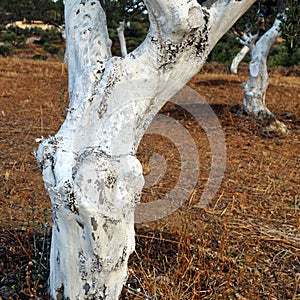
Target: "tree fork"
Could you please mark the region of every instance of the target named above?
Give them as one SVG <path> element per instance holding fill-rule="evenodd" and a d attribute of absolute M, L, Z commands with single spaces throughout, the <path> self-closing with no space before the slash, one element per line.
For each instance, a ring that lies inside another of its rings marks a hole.
<path fill-rule="evenodd" d="M 196 0 L 145 0 L 150 20 L 150 30 L 145 40 L 139 47 L 124 58 L 112 57 L 105 15 L 101 1 L 89 0 L 65 0 L 67 54 L 68 58 L 70 103 L 67 116 L 58 133 L 53 137 L 41 140 L 36 156 L 43 173 L 45 186 L 50 195 L 53 211 L 53 226 L 50 262 L 50 295 L 52 299 L 98 299 L 117 300 L 127 277 L 127 261 L 134 248 L 134 207 L 139 200 L 143 184 L 142 168 L 135 156 L 139 142 L 154 116 L 168 99 L 181 89 L 192 76 L 198 72 L 214 45 L 242 14 L 253 4 L 256 0 L 211 0 L 199 5 Z"/>

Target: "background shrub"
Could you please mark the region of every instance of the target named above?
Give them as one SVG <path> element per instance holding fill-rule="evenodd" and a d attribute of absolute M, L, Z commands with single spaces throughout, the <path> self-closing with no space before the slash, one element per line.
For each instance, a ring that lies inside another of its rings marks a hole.
<path fill-rule="evenodd" d="M 1 56 L 5 56 L 5 57 L 10 55 L 12 52 L 14 48 L 11 44 L 7 43 L 3 43 L 1 44 L 0 42 L 0 54 Z"/>
<path fill-rule="evenodd" d="M 42 29 L 35 27 L 38 29 L 34 29 L 36 34 L 40 36 L 41 37 L 41 41 L 50 41 L 61 40 L 62 38 L 61 34 L 56 28 L 52 28 L 49 30 L 40 30 Z"/>
<path fill-rule="evenodd" d="M 5 32 L 1 33 L 0 38 L 1 41 L 5 43 L 9 43 L 13 44 L 12 43 L 16 42 L 17 36 L 14 32 L 10 31 Z"/>
<path fill-rule="evenodd" d="M 294 50 L 291 54 L 287 48 L 285 43 L 281 43 L 276 45 L 275 45 L 271 50 L 270 54 L 268 58 L 268 64 L 270 67 L 277 66 L 287 66 L 287 67 L 299 64 L 300 60 L 300 48 L 294 49 Z"/>
<path fill-rule="evenodd" d="M 242 46 L 234 39 L 229 35 L 231 34 L 225 34 L 213 49 L 211 53 L 209 54 L 208 61 L 214 61 L 225 64 L 226 66 L 230 66 L 233 59 L 240 50 Z M 249 61 L 249 56 L 244 57 L 244 61 Z"/>
<path fill-rule="evenodd" d="M 56 55 L 61 53 L 62 51 L 61 47 L 57 45 L 47 42 L 45 42 L 43 47 L 45 51 L 51 54 L 52 55 Z"/>

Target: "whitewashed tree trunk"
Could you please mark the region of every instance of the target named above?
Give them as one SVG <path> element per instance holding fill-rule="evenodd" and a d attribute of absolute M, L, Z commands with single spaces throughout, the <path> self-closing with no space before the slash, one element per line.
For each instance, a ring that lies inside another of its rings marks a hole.
<path fill-rule="evenodd" d="M 259 36 L 259 34 L 252 35 L 251 33 L 247 33 L 243 32 L 239 34 L 232 31 L 233 36 L 243 45 L 243 47 L 234 58 L 231 65 L 230 69 L 231 73 L 236 74 L 237 74 L 238 68 L 239 65 L 244 58 L 246 54 L 250 51 L 251 54 L 255 46 L 255 42 L 256 42 Z"/>
<path fill-rule="evenodd" d="M 233 74 L 237 74 L 238 72 L 238 67 L 248 52 L 249 52 L 250 48 L 246 45 L 242 47 L 242 48 L 234 58 L 232 61 L 230 68 L 231 73 Z"/>
<path fill-rule="evenodd" d="M 272 46 L 280 35 L 280 25 L 281 21 L 278 17 L 271 28 L 262 36 L 260 38 L 258 33 L 254 35 L 243 33 L 242 37 L 235 35 L 235 38 L 243 45 L 243 47 L 233 60 L 230 69 L 232 74 L 237 74 L 238 66 L 248 52 L 250 51 L 251 61 L 249 67 L 250 74 L 247 82 L 243 84 L 244 88 L 242 111 L 248 114 L 253 115 L 258 118 L 262 118 L 268 120 L 266 127 L 266 130 L 285 134 L 287 131 L 285 124 L 277 120 L 267 107 L 265 101 L 266 92 L 269 83 L 268 79 L 267 60 L 270 50 Z"/>
<path fill-rule="evenodd" d="M 112 57 L 105 16 L 100 0 L 66 0 L 65 2 L 70 104 L 66 119 L 57 134 L 53 137 L 41 140 L 36 156 L 43 173 L 45 186 L 50 195 L 53 211 L 53 225 L 50 264 L 50 299 L 102 299 L 117 300 L 127 277 L 127 261 L 134 248 L 134 207 L 139 200 L 143 184 L 142 168 L 135 155 L 139 143 L 150 122 L 165 102 L 179 90 L 201 67 L 217 41 L 256 0 L 228 0 L 208 1 L 201 6 L 194 0 L 145 0 L 150 18 L 150 30 L 142 45 L 124 58 Z"/>
<path fill-rule="evenodd" d="M 121 51 L 122 57 L 125 57 L 127 54 L 127 49 L 126 42 L 124 34 L 125 26 L 125 21 L 121 21 L 120 23 L 119 21 L 119 27 L 117 29 L 118 36 L 120 44 Z"/>
<path fill-rule="evenodd" d="M 257 117 L 273 117 L 273 115 L 266 106 L 265 101 L 266 91 L 269 83 L 268 76 L 267 63 L 267 59 L 271 47 L 275 42 L 280 35 L 280 25 L 281 21 L 278 19 L 276 19 L 272 27 L 257 41 L 255 45 L 251 50 L 251 60 L 249 68 L 250 74 L 248 81 L 244 85 L 243 105 L 241 109 L 248 114 L 251 114 Z"/>

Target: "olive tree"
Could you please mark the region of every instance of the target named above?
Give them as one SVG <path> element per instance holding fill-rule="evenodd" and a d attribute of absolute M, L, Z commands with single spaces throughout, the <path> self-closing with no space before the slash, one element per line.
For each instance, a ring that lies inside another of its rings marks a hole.
<path fill-rule="evenodd" d="M 273 115 L 267 107 L 265 101 L 266 93 L 269 82 L 268 78 L 267 59 L 271 48 L 276 41 L 279 36 L 281 31 L 280 26 L 281 22 L 279 18 L 276 18 L 272 27 L 265 32 L 259 39 L 256 43 L 249 42 L 250 49 L 251 59 L 249 67 L 250 73 L 248 81 L 244 85 L 243 105 L 242 110 L 248 114 L 252 114 L 257 117 L 269 118 L 273 118 Z M 284 125 L 282 123 L 282 129 L 284 129 Z"/>
<path fill-rule="evenodd" d="M 209 0 L 200 4 L 195 0 L 145 0 L 150 22 L 149 32 L 142 44 L 123 58 L 111 56 L 111 44 L 106 23 L 103 1 L 91 0 L 65 0 L 66 37 L 69 73 L 69 90 L 70 100 L 68 113 L 64 122 L 55 136 L 40 141 L 36 156 L 43 173 L 44 184 L 50 195 L 53 211 L 53 223 L 50 262 L 50 295 L 52 299 L 118 299 L 127 276 L 127 261 L 135 246 L 134 233 L 134 209 L 139 200 L 144 181 L 141 164 L 135 156 L 140 141 L 150 122 L 166 101 L 184 86 L 191 77 L 196 74 L 205 62 L 209 53 L 220 38 L 256 0 Z"/>
<path fill-rule="evenodd" d="M 268 56 L 272 47 L 277 41 L 281 34 L 285 37 L 285 42 L 288 46 L 289 52 L 291 56 L 293 47 L 297 34 L 295 23 L 299 22 L 299 13 L 297 13 L 297 6 L 296 1 L 289 1 L 281 0 L 277 1 L 265 0 L 261 5 L 262 9 L 258 17 L 258 22 L 259 27 L 256 33 L 252 34 L 246 30 L 242 31 L 232 30 L 233 36 L 244 46 L 233 60 L 230 69 L 232 73 L 236 74 L 238 66 L 248 52 L 250 53 L 251 60 L 249 64 L 249 77 L 246 83 L 244 83 L 244 91 L 242 109 L 243 112 L 261 119 L 267 119 L 267 130 L 283 133 L 287 133 L 287 127 L 282 122 L 278 121 L 272 112 L 268 109 L 265 101 L 266 93 L 269 83 L 267 62 Z M 266 30 L 265 21 L 266 17 L 273 17 L 275 22 Z M 263 5 L 266 5 L 265 9 Z"/>

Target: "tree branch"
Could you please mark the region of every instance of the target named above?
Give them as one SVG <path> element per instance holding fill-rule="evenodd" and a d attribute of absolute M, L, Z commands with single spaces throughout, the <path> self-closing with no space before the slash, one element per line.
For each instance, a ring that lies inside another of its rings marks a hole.
<path fill-rule="evenodd" d="M 97 67 L 99 76 L 103 70 L 103 62 L 111 56 L 111 41 L 110 41 L 106 24 L 106 17 L 100 1 L 92 0 L 66 0 L 65 8 L 66 30 L 67 39 L 66 37 L 69 66 L 69 92 L 72 93 L 75 85 L 75 74 L 88 74 Z"/>
<path fill-rule="evenodd" d="M 249 48 L 247 45 L 244 45 L 243 47 L 235 57 L 232 61 L 230 68 L 231 73 L 236 74 L 237 74 L 238 68 L 238 67 L 240 63 L 248 52 L 249 52 L 250 49 Z"/>
<path fill-rule="evenodd" d="M 208 0 L 202 4 L 202 6 L 208 8 L 210 12 L 209 22 L 211 25 L 211 30 L 212 32 L 210 36 L 211 37 L 210 42 L 211 45 L 214 46 L 224 33 L 220 28 L 227 28 L 227 32 L 231 26 L 239 19 L 241 15 L 247 11 L 256 0 Z"/>
<path fill-rule="evenodd" d="M 122 57 L 125 57 L 127 54 L 127 49 L 126 42 L 124 34 L 125 26 L 125 22 L 124 20 L 119 22 L 119 28 L 118 26 L 117 31 L 119 39 L 121 50 Z"/>
<path fill-rule="evenodd" d="M 166 0 L 156 0 L 152 1 L 148 0 L 144 0 L 149 13 L 150 23 L 150 29 L 152 33 L 159 36 L 163 36 L 168 39 L 175 41 L 182 38 L 182 36 L 188 33 L 192 29 L 198 27 L 203 23 L 203 16 L 202 11 L 200 6 L 196 0 L 189 1 L 183 0 L 178 1 Z"/>
<path fill-rule="evenodd" d="M 150 66 L 153 74 L 167 68 L 169 69 L 165 77 L 168 78 L 180 79 L 183 85 L 198 71 L 204 63 L 209 53 L 225 32 L 227 32 L 236 21 L 256 0 L 223 0 L 207 1 L 201 5 L 195 0 L 180 0 L 176 1 L 170 0 L 145 0 L 150 20 L 150 29 L 147 37 L 143 44 L 128 56 L 140 58 L 140 65 L 146 66 Z"/>

